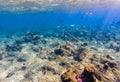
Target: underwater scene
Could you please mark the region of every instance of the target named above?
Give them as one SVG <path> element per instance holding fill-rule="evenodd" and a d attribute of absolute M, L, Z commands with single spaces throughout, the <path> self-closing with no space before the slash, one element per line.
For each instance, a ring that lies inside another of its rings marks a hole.
<path fill-rule="evenodd" d="M 0 82 L 120 82 L 120 0 L 0 0 Z"/>

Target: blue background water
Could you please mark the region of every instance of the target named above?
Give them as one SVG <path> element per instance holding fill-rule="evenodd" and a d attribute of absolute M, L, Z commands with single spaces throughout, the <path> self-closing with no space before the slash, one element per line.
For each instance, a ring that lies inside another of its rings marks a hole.
<path fill-rule="evenodd" d="M 37 26 L 37 28 L 47 28 L 49 27 L 53 29 L 54 27 L 59 26 L 69 25 L 74 24 L 82 26 L 91 26 L 91 28 L 96 28 L 100 27 L 106 29 L 108 27 L 110 27 L 114 25 L 115 27 L 119 28 L 120 17 L 119 13 L 120 14 L 119 10 L 109 10 L 111 9 L 106 10 L 102 10 L 94 9 L 96 10 L 85 11 L 73 12 L 72 13 L 68 12 L 51 11 L 35 12 L 30 11 L 18 12 L 6 12 L 1 11 L 0 14 L 0 32 L 13 30 L 10 32 L 13 33 L 18 30 L 18 31 L 22 29 L 26 30 L 27 29 L 33 28 L 34 30 Z"/>

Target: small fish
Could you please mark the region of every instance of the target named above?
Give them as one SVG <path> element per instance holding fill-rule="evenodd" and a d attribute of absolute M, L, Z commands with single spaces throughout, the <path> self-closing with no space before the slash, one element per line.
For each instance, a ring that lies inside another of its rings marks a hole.
<path fill-rule="evenodd" d="M 120 24 L 120 21 L 117 21 L 116 24 Z"/>
<path fill-rule="evenodd" d="M 7 36 L 6 34 L 6 38 L 9 38 L 8 34 Z"/>
<path fill-rule="evenodd" d="M 57 21 L 62 22 L 64 21 L 61 19 Z"/>

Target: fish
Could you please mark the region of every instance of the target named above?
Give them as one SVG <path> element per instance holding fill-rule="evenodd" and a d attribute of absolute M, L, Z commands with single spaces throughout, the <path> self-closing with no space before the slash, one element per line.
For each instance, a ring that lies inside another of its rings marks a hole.
<path fill-rule="evenodd" d="M 120 25 L 120 21 L 118 21 L 115 23 Z"/>
<path fill-rule="evenodd" d="M 60 22 L 63 22 L 63 20 L 61 19 L 57 20 Z"/>

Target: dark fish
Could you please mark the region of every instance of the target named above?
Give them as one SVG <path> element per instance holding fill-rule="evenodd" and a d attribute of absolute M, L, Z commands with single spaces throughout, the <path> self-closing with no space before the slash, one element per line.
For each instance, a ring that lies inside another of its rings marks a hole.
<path fill-rule="evenodd" d="M 111 26 L 116 25 L 120 25 L 120 21 L 116 21 L 118 22 L 113 22 L 109 25 L 113 25 Z"/>
<path fill-rule="evenodd" d="M 120 21 L 115 22 L 118 24 L 120 24 Z"/>
<path fill-rule="evenodd" d="M 7 36 L 6 34 L 6 38 L 9 38 L 8 34 Z"/>
<path fill-rule="evenodd" d="M 112 27 L 115 23 L 114 22 L 109 25 L 112 25 Z"/>
<path fill-rule="evenodd" d="M 61 19 L 57 21 L 62 22 L 64 21 Z"/>

